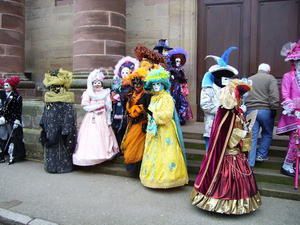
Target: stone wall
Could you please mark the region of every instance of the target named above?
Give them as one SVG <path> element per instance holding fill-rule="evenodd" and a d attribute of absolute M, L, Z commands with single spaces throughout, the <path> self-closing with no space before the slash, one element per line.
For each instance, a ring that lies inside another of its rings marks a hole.
<path fill-rule="evenodd" d="M 41 83 L 45 71 L 55 68 L 62 67 L 66 69 L 72 70 L 72 28 L 73 11 L 72 4 L 64 4 L 55 6 L 55 0 L 26 0 L 25 10 L 26 20 L 25 51 L 25 71 L 32 72 L 33 78 L 37 85 L 37 88 L 42 87 Z"/>
<path fill-rule="evenodd" d="M 189 99 L 193 109 L 194 117 L 196 120 L 197 104 L 196 92 L 197 84 L 197 75 L 196 70 L 197 62 L 196 58 L 197 54 L 197 39 L 196 35 L 197 27 L 197 5 L 195 0 L 126 0 L 126 30 L 127 34 L 126 39 L 126 51 L 127 55 L 133 55 L 133 48 L 139 43 L 143 44 L 150 48 L 154 47 L 158 40 L 159 39 L 164 38 L 169 40 L 169 46 L 174 47 L 181 47 L 187 50 L 188 54 L 188 58 L 185 70 L 188 80 L 190 91 Z"/>
<path fill-rule="evenodd" d="M 197 12 L 196 0 L 126 0 L 126 55 L 133 55 L 133 49 L 138 43 L 142 43 L 149 47 L 153 47 L 159 38 L 165 38 L 169 40 L 169 45 L 173 47 L 183 47 L 188 51 L 189 57 L 185 69 L 189 81 L 190 93 L 189 98 L 196 118 L 196 91 L 197 85 L 196 62 L 197 64 L 196 56 L 197 52 L 196 36 L 197 26 L 196 22 Z M 26 0 L 26 31 L 25 48 L 26 54 L 25 58 L 26 62 L 25 67 L 25 71 L 31 71 L 38 86 L 42 86 L 40 83 L 46 70 L 62 66 L 67 69 L 72 69 L 72 56 L 73 8 L 72 1 L 68 4 L 55 4 L 55 0 Z"/>
<path fill-rule="evenodd" d="M 40 132 L 41 130 L 39 124 L 44 108 L 44 103 L 41 101 L 24 100 L 23 103 L 23 121 L 24 127 L 23 132 L 24 130 L 24 141 L 27 153 L 27 159 L 36 160 L 42 160 L 43 158 L 43 150 L 42 146 L 39 141 Z M 77 114 L 77 126 L 78 130 L 85 113 L 81 106 L 79 105 L 75 105 L 75 107 Z"/>

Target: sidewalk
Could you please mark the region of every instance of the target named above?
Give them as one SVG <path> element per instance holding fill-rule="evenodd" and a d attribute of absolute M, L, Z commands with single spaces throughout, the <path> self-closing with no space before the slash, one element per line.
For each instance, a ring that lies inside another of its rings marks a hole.
<path fill-rule="evenodd" d="M 59 224 L 72 225 L 108 225 L 115 224 L 126 225 L 169 224 L 180 225 L 184 224 L 189 225 L 197 224 L 222 225 L 228 224 L 233 225 L 241 224 L 248 225 L 268 224 L 273 225 L 295 225 L 300 223 L 300 202 L 280 199 L 263 197 L 263 205 L 257 212 L 242 216 L 227 216 L 204 212 L 190 204 L 189 195 L 192 187 L 186 187 L 170 190 L 153 190 L 145 188 L 141 185 L 138 179 L 77 171 L 67 174 L 46 174 L 41 163 L 26 161 L 9 166 L 5 164 L 0 164 L 0 208 L 25 215 L 31 218 L 37 218 Z"/>

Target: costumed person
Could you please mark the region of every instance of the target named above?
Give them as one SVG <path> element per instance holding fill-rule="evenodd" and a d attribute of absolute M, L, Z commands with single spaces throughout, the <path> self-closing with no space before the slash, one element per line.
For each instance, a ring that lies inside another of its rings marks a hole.
<path fill-rule="evenodd" d="M 185 50 L 181 48 L 174 48 L 174 49 L 168 52 L 168 58 L 169 64 L 168 71 L 170 72 L 171 90 L 171 94 L 175 101 L 175 107 L 179 116 L 181 125 L 185 124 L 187 120 L 191 120 L 193 117 L 191 107 L 187 99 L 188 94 L 189 96 L 189 91 L 186 77 L 184 71 L 183 66 L 185 65 L 187 57 L 187 54 Z"/>
<path fill-rule="evenodd" d="M 52 71 L 45 73 L 45 77 L 43 83 L 48 90 L 44 96 L 45 105 L 40 124 L 41 128 L 42 128 L 40 140 L 44 148 L 44 170 L 50 173 L 64 173 L 71 172 L 73 168 L 72 155 L 75 149 L 76 145 L 77 130 L 76 127 L 76 112 L 73 106 L 74 100 L 74 93 L 68 91 L 72 82 L 72 73 L 66 70 L 60 69 L 58 70 Z"/>
<path fill-rule="evenodd" d="M 214 118 L 219 106 L 219 97 L 221 88 L 227 84 L 229 79 L 238 74 L 238 70 L 228 64 L 229 62 L 229 56 L 232 51 L 238 49 L 235 47 L 230 47 L 225 51 L 221 57 L 216 56 L 212 55 L 208 55 L 205 59 L 209 58 L 213 58 L 217 64 L 213 65 L 209 69 L 205 74 L 202 81 L 202 87 L 200 99 L 200 106 L 204 113 L 204 130 L 203 137 L 205 142 L 206 152 L 208 149 L 208 145 L 212 126 Z"/>
<path fill-rule="evenodd" d="M 283 111 L 279 120 L 276 133 L 279 135 L 289 135 L 289 144 L 286 156 L 283 164 L 281 169 L 281 173 L 285 175 L 291 176 L 295 176 L 295 165 L 297 153 L 296 136 L 300 135 L 297 131 L 299 127 L 300 121 L 300 40 L 296 43 L 288 43 L 284 45 L 281 51 L 281 55 L 286 57 L 284 61 L 289 61 L 291 64 L 291 71 L 284 74 L 281 83 L 281 94 L 282 100 L 281 104 Z"/>
<path fill-rule="evenodd" d="M 148 115 L 148 121 L 145 148 L 140 173 L 140 180 L 143 185 L 150 188 L 170 188 L 182 186 L 188 183 L 188 176 L 185 157 L 185 152 L 182 134 L 178 117 L 176 112 L 173 98 L 168 91 L 170 87 L 169 76 L 169 72 L 162 68 L 154 69 L 147 75 L 146 80 L 145 88 L 153 91 L 150 104 L 147 111 Z"/>
<path fill-rule="evenodd" d="M 81 124 L 78 134 L 77 144 L 77 148 L 73 156 L 73 164 L 80 166 L 90 166 L 98 164 L 113 158 L 119 151 L 119 149 L 117 141 L 111 126 L 111 119 L 112 103 L 110 97 L 110 88 L 104 89 L 102 83 L 104 79 L 104 74 L 98 69 L 94 69 L 89 75 L 87 81 L 87 90 L 83 94 L 81 104 L 86 113 Z"/>
<path fill-rule="evenodd" d="M 157 44 L 153 49 L 154 50 L 155 50 L 159 53 L 164 56 L 166 56 L 168 51 L 172 50 L 174 48 L 169 47 L 168 42 L 168 40 L 166 39 L 159 39 L 158 43 Z"/>
<path fill-rule="evenodd" d="M 161 66 L 165 68 L 166 68 L 166 62 L 164 56 L 157 52 L 155 52 L 142 45 L 137 45 L 134 51 L 136 57 L 140 62 L 140 67 L 142 67 L 149 71 L 153 69 L 156 69 L 160 67 Z"/>
<path fill-rule="evenodd" d="M 19 95 L 17 91 L 17 86 L 21 79 L 17 76 L 13 76 L 1 81 L 4 87 L 4 93 L 2 90 L 0 94 L 1 99 L 0 108 L 0 162 L 5 162 L 5 155 L 8 154 L 8 164 L 12 164 L 15 162 L 25 159 L 26 152 L 23 140 L 22 110 L 22 96 Z"/>
<path fill-rule="evenodd" d="M 126 104 L 126 108 L 128 121 L 128 125 L 122 143 L 121 148 L 124 154 L 124 161 L 127 166 L 127 170 L 134 175 L 138 175 L 140 170 L 140 166 L 143 156 L 145 143 L 147 122 L 147 115 L 146 111 L 150 102 L 151 95 L 144 90 L 144 81 L 148 73 L 148 71 L 143 68 L 139 68 L 132 72 L 126 79 L 133 88 L 133 92 L 128 96 L 128 100 Z"/>
<path fill-rule="evenodd" d="M 127 96 L 129 92 L 131 92 L 131 85 L 122 85 L 123 80 L 131 73 L 139 67 L 139 62 L 137 59 L 127 56 L 119 60 L 117 64 L 115 65 L 113 81 L 112 82 L 112 89 L 111 93 L 112 101 L 112 127 L 115 133 L 119 146 L 121 143 L 127 126 L 127 122 L 125 116 L 125 111 L 126 111 L 125 107 L 127 100 Z"/>
<path fill-rule="evenodd" d="M 261 200 L 253 173 L 247 161 L 247 155 L 251 148 L 251 132 L 245 119 L 243 110 L 240 108 L 243 94 L 250 90 L 251 86 L 240 80 L 234 79 L 225 87 L 221 90 L 220 99 L 219 98 L 220 105 L 213 124 L 208 152 L 201 164 L 200 170 L 196 178 L 191 196 L 192 204 L 204 210 L 225 214 L 233 214 L 237 215 L 249 213 L 256 210 L 261 204 Z"/>

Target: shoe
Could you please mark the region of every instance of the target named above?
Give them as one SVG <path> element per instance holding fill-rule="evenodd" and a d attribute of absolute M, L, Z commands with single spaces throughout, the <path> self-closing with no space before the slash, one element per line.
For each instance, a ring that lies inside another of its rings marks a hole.
<path fill-rule="evenodd" d="M 8 165 L 14 164 L 15 160 L 14 162 L 14 159 L 9 159 Z"/>
<path fill-rule="evenodd" d="M 5 163 L 5 159 L 0 159 L 0 163 Z"/>
<path fill-rule="evenodd" d="M 258 162 L 262 162 L 270 159 L 266 157 L 267 158 L 263 158 L 263 157 L 259 155 L 259 156 L 256 157 L 256 161 Z"/>
<path fill-rule="evenodd" d="M 291 168 L 288 170 L 285 169 L 281 167 L 281 168 L 280 172 L 284 175 L 288 176 L 295 177 L 295 170 L 292 168 Z"/>

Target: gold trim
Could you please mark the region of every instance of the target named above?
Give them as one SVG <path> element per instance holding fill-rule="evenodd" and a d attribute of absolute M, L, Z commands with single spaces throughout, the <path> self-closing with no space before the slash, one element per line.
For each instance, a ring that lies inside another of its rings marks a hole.
<path fill-rule="evenodd" d="M 231 137 L 231 133 L 232 132 L 228 133 L 226 138 L 225 143 L 222 150 L 221 156 L 218 163 L 217 168 L 215 172 L 214 176 L 206 193 L 207 195 L 210 194 L 213 188 L 217 177 L 219 173 L 220 168 L 225 154 L 227 145 L 228 142 L 230 137 Z M 235 114 L 232 118 L 232 120 L 230 126 L 229 131 L 232 131 L 232 127 L 234 126 L 235 118 Z"/>
<path fill-rule="evenodd" d="M 203 175 L 207 173 L 208 167 L 209 166 L 207 166 L 199 183 L 199 185 L 194 185 L 195 188 L 199 188 L 201 185 L 205 176 Z M 228 115 L 226 114 L 229 114 L 229 111 L 227 111 L 220 124 L 222 125 L 225 121 Z M 211 160 L 211 155 L 210 153 L 207 165 L 209 165 L 209 163 Z M 220 132 L 221 126 L 219 126 L 218 129 L 217 136 L 218 136 Z M 214 149 L 217 140 L 216 138 L 213 143 L 213 147 Z"/>
<path fill-rule="evenodd" d="M 245 214 L 252 212 L 258 209 L 261 205 L 262 204 L 261 199 L 259 192 L 255 195 L 249 198 L 243 199 L 218 199 L 209 197 L 197 192 L 194 188 L 191 194 L 192 205 L 194 205 L 204 210 L 218 213 L 238 215 Z"/>

